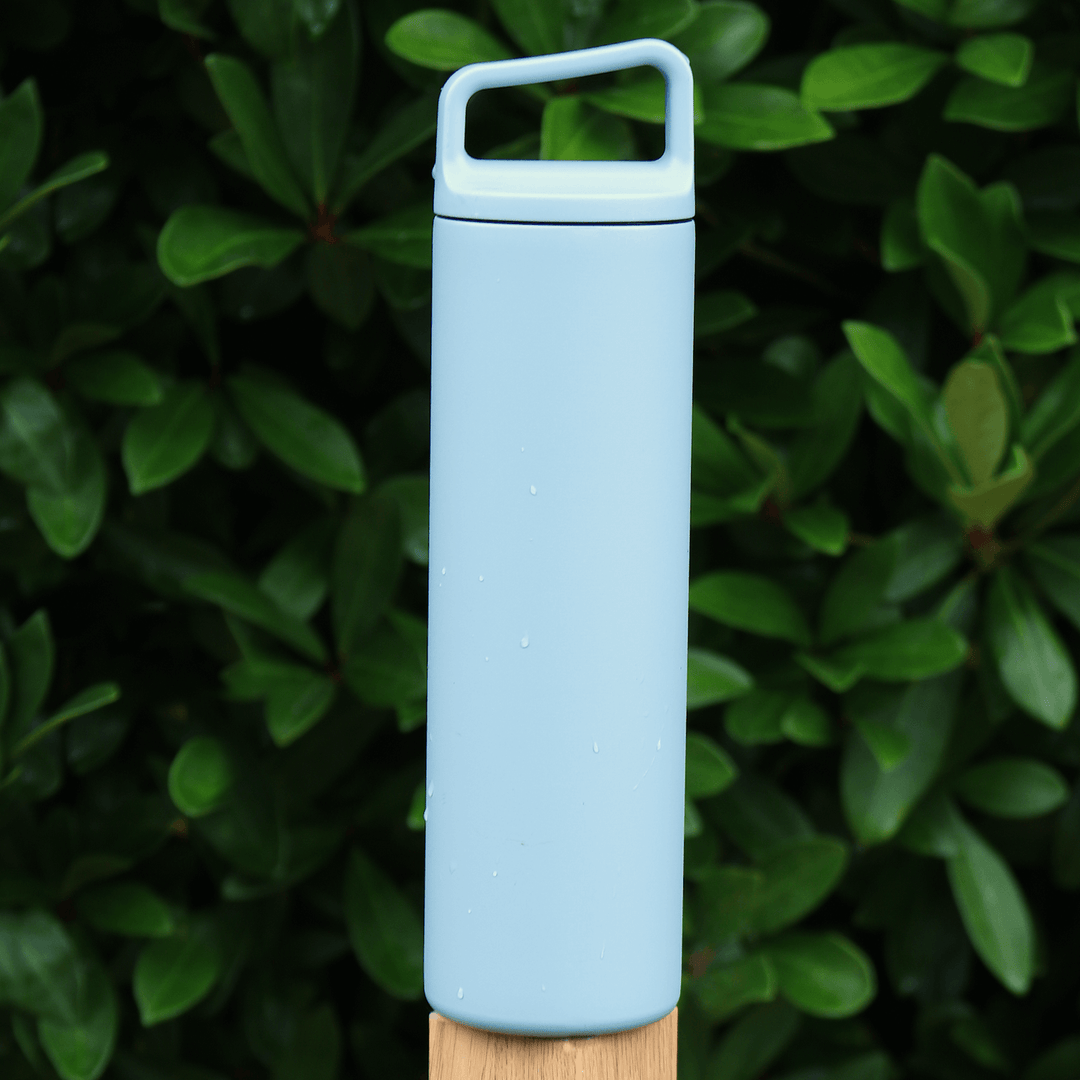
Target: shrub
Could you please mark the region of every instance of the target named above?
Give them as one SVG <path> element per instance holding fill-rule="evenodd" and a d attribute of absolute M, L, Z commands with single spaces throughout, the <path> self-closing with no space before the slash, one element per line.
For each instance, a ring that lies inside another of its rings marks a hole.
<path fill-rule="evenodd" d="M 422 950 L 431 172 L 438 87 L 463 63 L 655 35 L 689 55 L 697 85 L 697 297 L 687 744 L 685 971 L 680 1010 L 680 1075 L 690 1080 L 1076 1077 L 1080 839 L 1075 657 L 1080 626 L 1080 270 L 1080 160 L 1075 111 L 1080 32 L 1073 7 L 1034 0 L 835 0 L 802 5 L 741 0 L 541 0 L 413 11 L 394 0 L 6 0 L 0 13 L 0 949 L 0 1070 L 6 1078 L 186 1080 L 422 1076 L 427 1055 Z M 470 152 L 495 157 L 655 158 L 662 150 L 663 84 L 652 71 L 482 93 L 470 111 Z"/>

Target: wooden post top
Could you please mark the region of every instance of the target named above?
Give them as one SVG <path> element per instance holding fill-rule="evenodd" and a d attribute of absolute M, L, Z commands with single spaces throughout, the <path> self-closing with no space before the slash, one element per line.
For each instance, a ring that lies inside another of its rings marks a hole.
<path fill-rule="evenodd" d="M 447 1019 L 433 1011 L 429 1018 L 429 1080 L 677 1080 L 677 1007 L 665 1017 L 649 1025 L 615 1033 L 587 1037 L 557 1038 L 511 1035 L 470 1027 Z"/>

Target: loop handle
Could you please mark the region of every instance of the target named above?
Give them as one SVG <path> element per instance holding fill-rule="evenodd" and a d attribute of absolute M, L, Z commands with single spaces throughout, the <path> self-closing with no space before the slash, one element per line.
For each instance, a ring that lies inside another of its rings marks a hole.
<path fill-rule="evenodd" d="M 660 39 L 641 39 L 583 50 L 467 65 L 445 82 L 439 100 L 435 169 L 435 214 L 484 220 L 610 222 L 681 220 L 693 217 L 693 83 L 689 61 L 676 47 Z M 659 159 L 647 162 L 482 160 L 470 157 L 464 149 L 465 117 L 468 100 L 480 90 L 558 80 L 608 72 L 649 64 L 660 70 L 666 82 L 665 151 Z"/>

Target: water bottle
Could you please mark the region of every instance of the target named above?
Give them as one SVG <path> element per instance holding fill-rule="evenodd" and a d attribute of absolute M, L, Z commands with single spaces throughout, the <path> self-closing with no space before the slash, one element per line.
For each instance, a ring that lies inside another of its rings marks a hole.
<path fill-rule="evenodd" d="M 645 39 L 560 54 L 469 65 L 447 79 L 439 100 L 434 198 L 432 313 L 424 984 L 428 1004 L 445 1018 L 490 1031 L 549 1037 L 607 1034 L 652 1023 L 672 1012 L 680 995 L 695 233 L 692 78 L 687 57 L 663 40 Z M 642 65 L 654 65 L 666 81 L 665 151 L 654 162 L 477 160 L 464 152 L 465 105 L 477 90 L 592 75 Z"/>

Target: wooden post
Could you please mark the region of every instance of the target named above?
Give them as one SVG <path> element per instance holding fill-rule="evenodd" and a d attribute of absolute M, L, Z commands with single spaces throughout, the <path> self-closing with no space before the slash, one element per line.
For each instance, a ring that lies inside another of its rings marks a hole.
<path fill-rule="evenodd" d="M 561 1039 L 504 1034 L 471 1027 L 447 1019 L 433 1011 L 429 1017 L 429 1080 L 677 1080 L 677 1007 L 665 1017 L 649 1025 L 605 1035 Z"/>

